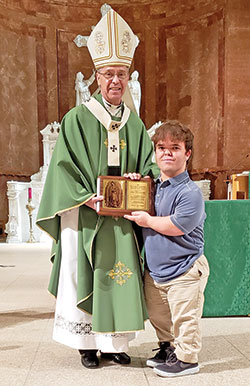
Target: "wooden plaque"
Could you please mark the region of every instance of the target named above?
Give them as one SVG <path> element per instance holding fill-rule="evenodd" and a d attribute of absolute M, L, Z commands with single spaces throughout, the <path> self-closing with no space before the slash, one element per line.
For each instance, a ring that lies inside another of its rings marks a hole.
<path fill-rule="evenodd" d="M 154 214 L 154 207 L 153 203 L 154 197 L 154 185 L 151 178 L 142 178 L 139 180 L 133 180 L 124 177 L 110 176 L 99 176 L 97 180 L 97 195 L 103 195 L 105 199 L 101 202 L 98 202 L 96 211 L 100 215 L 120 217 L 125 214 L 129 214 L 133 211 L 137 211 L 139 210 L 148 212 L 150 214 Z"/>

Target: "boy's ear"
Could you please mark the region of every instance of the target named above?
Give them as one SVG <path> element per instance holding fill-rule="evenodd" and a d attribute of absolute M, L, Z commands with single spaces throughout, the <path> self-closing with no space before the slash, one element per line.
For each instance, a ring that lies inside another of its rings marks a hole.
<path fill-rule="evenodd" d="M 190 158 L 192 151 L 190 148 L 186 153 L 187 160 Z"/>

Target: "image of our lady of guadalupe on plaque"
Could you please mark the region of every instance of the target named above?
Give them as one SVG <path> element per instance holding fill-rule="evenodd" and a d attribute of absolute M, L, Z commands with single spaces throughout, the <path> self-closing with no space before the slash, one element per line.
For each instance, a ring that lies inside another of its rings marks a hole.
<path fill-rule="evenodd" d="M 124 198 L 125 194 L 124 189 L 124 181 L 110 180 L 109 181 L 105 180 L 103 188 L 104 192 L 104 200 L 103 207 L 106 208 L 117 208 L 124 209 Z"/>

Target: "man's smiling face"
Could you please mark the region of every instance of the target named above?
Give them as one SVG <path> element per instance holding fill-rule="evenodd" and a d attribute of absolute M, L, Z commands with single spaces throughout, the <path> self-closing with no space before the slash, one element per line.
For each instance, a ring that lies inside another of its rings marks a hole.
<path fill-rule="evenodd" d="M 100 87 L 102 95 L 106 101 L 113 105 L 118 105 L 121 103 L 123 94 L 124 94 L 129 78 L 129 72 L 128 67 L 124 66 L 107 66 L 100 69 L 96 74 L 97 82 Z"/>

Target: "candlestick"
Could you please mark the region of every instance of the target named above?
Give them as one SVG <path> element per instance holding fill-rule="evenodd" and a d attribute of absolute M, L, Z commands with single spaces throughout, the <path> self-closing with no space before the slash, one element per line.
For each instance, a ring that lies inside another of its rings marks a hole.
<path fill-rule="evenodd" d="M 28 188 L 28 204 L 26 206 L 27 211 L 28 209 L 29 221 L 29 234 L 30 232 L 29 241 L 28 239 L 27 243 L 32 243 L 36 242 L 33 232 L 32 216 L 32 212 L 35 208 L 32 204 L 32 192 L 31 188 Z"/>
<path fill-rule="evenodd" d="M 32 189 L 30 186 L 28 189 L 28 200 L 31 200 L 32 198 Z"/>

